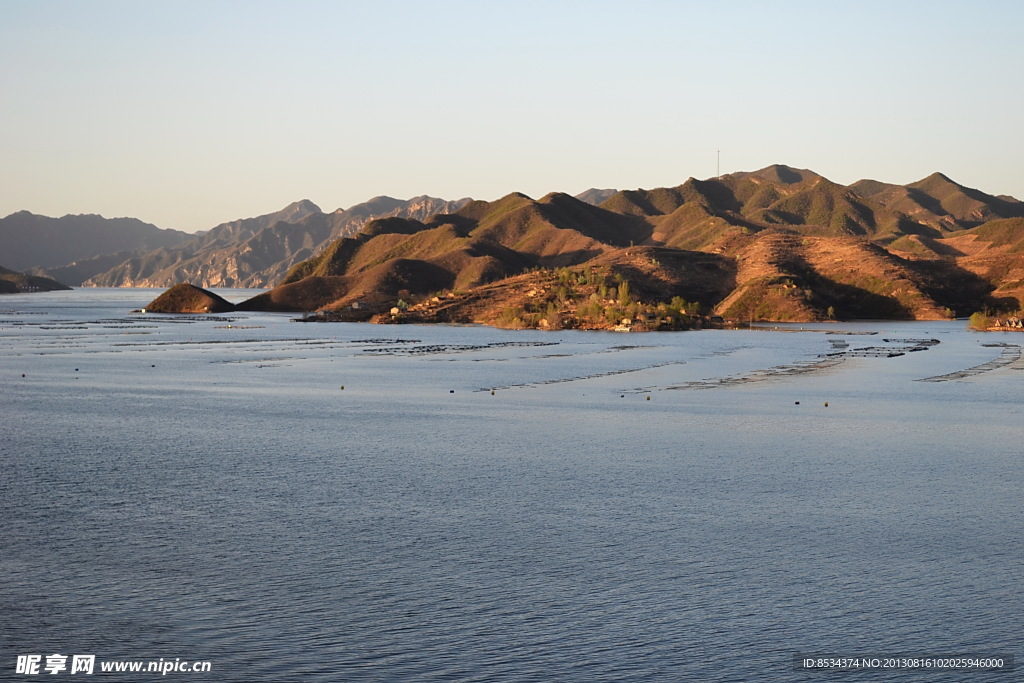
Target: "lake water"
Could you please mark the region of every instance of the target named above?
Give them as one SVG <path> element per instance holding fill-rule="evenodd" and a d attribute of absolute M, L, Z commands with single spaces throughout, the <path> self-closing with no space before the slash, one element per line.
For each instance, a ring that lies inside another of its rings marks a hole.
<path fill-rule="evenodd" d="M 789 326 L 782 330 L 644 333 L 506 331 L 480 327 L 293 323 L 287 315 L 247 313 L 202 318 L 130 314 L 160 292 L 128 289 L 43 293 L 0 297 L 0 680 L 34 680 L 14 672 L 17 655 L 92 654 L 99 660 L 209 660 L 211 674 L 170 673 L 167 678 L 230 681 L 406 681 L 833 680 L 833 674 L 795 670 L 794 654 L 878 656 L 1020 654 L 1024 627 L 1023 335 L 968 333 L 963 321 Z M 1016 673 L 860 671 L 856 680 L 1012 680 Z M 252 292 L 220 291 L 236 302 Z"/>

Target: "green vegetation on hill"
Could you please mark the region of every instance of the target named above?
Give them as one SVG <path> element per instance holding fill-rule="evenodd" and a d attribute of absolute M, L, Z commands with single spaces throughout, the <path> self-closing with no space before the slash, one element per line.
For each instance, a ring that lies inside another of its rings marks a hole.
<path fill-rule="evenodd" d="M 628 268 L 620 265 L 592 265 L 551 269 L 537 268 L 470 291 L 414 300 L 399 313 L 382 316 L 384 322 L 480 322 L 500 327 L 516 329 L 588 329 L 681 330 L 704 324 L 700 304 L 678 296 L 663 300 L 637 292 L 625 274 Z"/>
<path fill-rule="evenodd" d="M 1024 253 L 1024 218 L 1011 218 L 1009 219 L 993 220 L 969 231 L 968 234 L 973 234 L 979 239 L 998 247 L 1005 247 L 1009 253 Z"/>
<path fill-rule="evenodd" d="M 992 325 L 992 318 L 989 313 L 981 312 L 975 312 L 969 317 L 968 326 L 971 329 L 982 331 L 988 330 Z"/>

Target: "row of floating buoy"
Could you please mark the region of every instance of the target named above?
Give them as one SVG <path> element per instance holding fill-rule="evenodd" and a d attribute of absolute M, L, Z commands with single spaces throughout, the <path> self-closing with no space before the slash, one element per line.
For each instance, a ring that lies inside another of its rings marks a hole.
<path fill-rule="evenodd" d="M 27 377 L 26 373 L 21 373 L 21 378 L 25 378 Z M 80 372 L 80 368 L 75 367 L 77 368 L 74 368 L 74 372 Z M 151 368 L 155 368 L 155 364 L 151 364 Z M 343 390 L 344 386 L 342 386 Z"/>
<path fill-rule="evenodd" d="M 494 396 L 497 392 L 493 389 L 490 390 L 490 395 Z M 647 395 L 645 400 L 650 401 L 651 400 L 651 396 Z M 346 385 L 340 385 L 340 390 L 344 390 Z M 455 390 L 453 389 L 448 391 L 450 394 L 454 394 Z M 619 398 L 624 398 L 626 394 L 622 394 Z M 796 403 L 799 404 L 799 402 Z M 827 407 L 827 402 L 826 405 Z"/>
<path fill-rule="evenodd" d="M 829 402 L 827 401 L 824 402 L 824 407 L 829 407 Z M 795 401 L 795 405 L 800 405 L 800 401 Z"/>

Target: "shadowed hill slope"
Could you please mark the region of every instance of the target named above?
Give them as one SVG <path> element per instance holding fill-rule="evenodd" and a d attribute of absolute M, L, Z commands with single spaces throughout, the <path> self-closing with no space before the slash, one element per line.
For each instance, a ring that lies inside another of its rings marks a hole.
<path fill-rule="evenodd" d="M 0 293 L 16 293 L 40 291 L 47 291 L 70 290 L 70 287 L 50 278 L 18 272 L 0 266 Z"/>
<path fill-rule="evenodd" d="M 949 318 L 949 313 L 932 296 L 928 277 L 908 262 L 867 241 L 854 238 L 807 237 L 778 232 L 765 232 L 738 255 L 737 288 L 716 307 L 722 316 L 739 319 L 801 321 L 829 318 L 940 319 Z"/>

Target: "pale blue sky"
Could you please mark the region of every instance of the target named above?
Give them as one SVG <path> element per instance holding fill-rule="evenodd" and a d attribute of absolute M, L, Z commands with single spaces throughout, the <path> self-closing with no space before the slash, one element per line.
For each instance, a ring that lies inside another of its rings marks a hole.
<path fill-rule="evenodd" d="M 905 184 L 939 170 L 965 185 L 1024 198 L 1024 2 L 837 2 L 501 1 L 105 1 L 0 0 L 0 217 L 21 209 L 52 216 L 72 213 L 135 216 L 163 227 L 194 231 L 237 218 L 269 213 L 304 197 L 329 211 L 381 195 L 495 198 L 516 190 L 538 198 L 549 191 L 668 186 L 715 175 L 718 149 L 723 173 L 782 163 L 813 170 L 844 184 L 866 177 Z"/>

